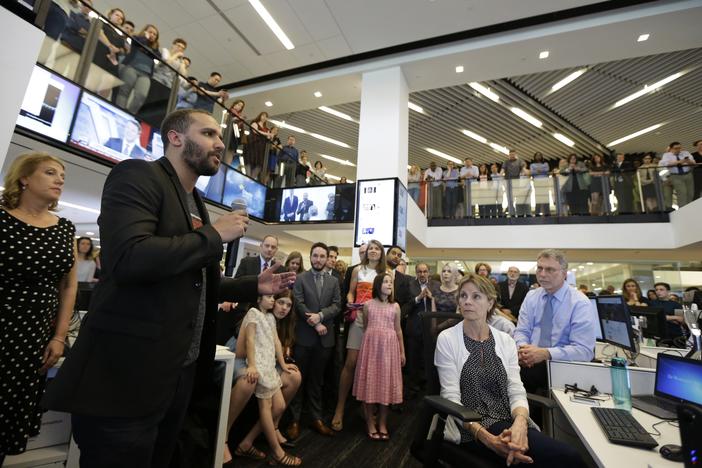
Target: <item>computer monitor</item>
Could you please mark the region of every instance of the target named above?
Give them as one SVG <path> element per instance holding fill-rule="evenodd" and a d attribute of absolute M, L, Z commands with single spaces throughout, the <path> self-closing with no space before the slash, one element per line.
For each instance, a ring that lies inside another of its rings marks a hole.
<path fill-rule="evenodd" d="M 680 403 L 688 403 L 702 406 L 702 361 L 659 352 L 657 358 L 656 379 L 654 392 L 656 396 L 673 399 Z"/>
<path fill-rule="evenodd" d="M 591 308 L 591 312 L 593 316 L 598 318 L 596 321 L 597 322 L 596 333 L 596 340 L 599 341 L 603 341 L 603 338 L 601 324 L 599 319 L 599 317 L 596 298 L 590 298 Z"/>
<path fill-rule="evenodd" d="M 600 296 L 596 297 L 599 320 L 601 325 L 603 340 L 610 344 L 615 345 L 632 352 L 636 352 L 636 343 L 633 335 L 631 317 L 626 303 L 621 295 L 614 295 L 612 296 Z"/>
<path fill-rule="evenodd" d="M 661 339 L 667 337 L 667 331 L 666 314 L 664 309 L 655 307 L 648 307 L 630 306 L 630 316 L 639 317 L 639 322 L 642 334 L 646 338 Z M 642 325 L 641 318 L 645 318 L 645 326 Z"/>

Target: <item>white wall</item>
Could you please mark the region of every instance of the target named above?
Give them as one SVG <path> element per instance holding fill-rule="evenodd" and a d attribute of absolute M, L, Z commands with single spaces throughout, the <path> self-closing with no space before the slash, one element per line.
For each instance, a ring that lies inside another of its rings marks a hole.
<path fill-rule="evenodd" d="M 2 167 L 12 136 L 25 92 L 44 37 L 43 32 L 4 8 L 0 8 L 0 28 L 3 32 L 3 45 L 0 49 L 0 63 L 5 65 L 2 74 L 2 86 L 0 86 L 0 148 L 0 167 Z"/>

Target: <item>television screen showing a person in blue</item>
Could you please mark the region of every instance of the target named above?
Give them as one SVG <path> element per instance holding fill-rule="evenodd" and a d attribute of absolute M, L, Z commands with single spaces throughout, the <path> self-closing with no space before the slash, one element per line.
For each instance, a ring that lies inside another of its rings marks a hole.
<path fill-rule="evenodd" d="M 134 159 L 155 160 L 163 155 L 163 146 L 159 132 L 146 123 L 140 122 L 128 113 L 117 108 L 88 93 L 83 93 L 71 134 L 70 143 L 96 154 L 117 162 L 126 159 Z"/>
<path fill-rule="evenodd" d="M 334 220 L 337 209 L 336 190 L 336 186 L 319 186 L 290 189 L 284 189 L 282 198 L 280 216 L 280 221 L 288 222 L 295 221 L 323 221 Z"/>
<path fill-rule="evenodd" d="M 262 219 L 263 217 L 266 195 L 266 187 L 238 172 L 234 170 L 229 169 L 226 174 L 222 204 L 229 206 L 236 200 L 240 199 L 246 202 L 248 215 Z"/>

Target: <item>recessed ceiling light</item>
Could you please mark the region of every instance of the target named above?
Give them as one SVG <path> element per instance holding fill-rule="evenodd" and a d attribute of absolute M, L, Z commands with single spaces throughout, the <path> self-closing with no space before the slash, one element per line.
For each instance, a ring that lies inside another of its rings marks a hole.
<path fill-rule="evenodd" d="M 652 126 L 633 133 L 619 139 L 613 141 L 607 144 L 608 147 L 612 147 L 618 144 L 629 140 L 637 137 L 644 134 L 655 130 L 661 127 L 663 123 L 657 124 Z"/>
<path fill-rule="evenodd" d="M 270 101 L 266 101 L 264 104 L 266 105 L 264 106 L 271 107 L 273 106 L 273 103 Z"/>
<path fill-rule="evenodd" d="M 481 94 L 485 96 L 495 102 L 499 102 L 499 96 L 487 87 L 477 82 L 471 82 L 467 84 L 475 90 Z"/>
<path fill-rule="evenodd" d="M 432 148 L 425 148 L 426 151 L 434 155 L 445 159 L 449 161 L 451 161 L 457 164 L 461 164 L 462 163 L 459 159 L 447 154 Z"/>
<path fill-rule="evenodd" d="M 326 106 L 319 106 L 318 109 L 338 117 L 348 121 L 358 123 L 356 120 L 349 115 L 328 107 Z"/>
<path fill-rule="evenodd" d="M 82 211 L 88 212 L 96 214 L 100 214 L 100 211 L 95 209 L 86 207 L 81 205 L 71 203 L 63 201 L 58 201 L 59 206 L 63 206 L 76 209 Z"/>
<path fill-rule="evenodd" d="M 465 130 L 461 130 L 462 133 L 467 136 L 484 144 L 485 144 L 489 143 L 487 139 L 473 132 L 463 129 Z"/>
<path fill-rule="evenodd" d="M 319 155 L 323 158 L 336 162 L 342 165 L 354 167 L 356 167 L 356 164 L 348 160 L 344 160 L 336 157 L 324 154 L 319 153 Z"/>
<path fill-rule="evenodd" d="M 649 39 L 650 35 L 651 34 L 642 34 L 638 37 L 637 42 L 643 42 Z"/>
<path fill-rule="evenodd" d="M 455 69 L 456 73 L 463 73 L 464 71 L 464 67 L 462 66 L 456 66 Z"/>
<path fill-rule="evenodd" d="M 92 236 L 96 234 L 94 232 L 86 231 L 86 233 L 84 233 L 88 236 Z"/>
<path fill-rule="evenodd" d="M 318 98 L 322 97 L 322 93 L 319 91 L 315 91 L 314 93 L 314 97 Z"/>
<path fill-rule="evenodd" d="M 423 115 L 424 111 L 423 108 L 411 102 L 408 102 L 408 108 L 415 111 L 415 112 L 422 113 Z"/>
<path fill-rule="evenodd" d="M 260 0 L 249 0 L 249 2 L 266 24 L 276 36 L 288 51 L 295 48 L 295 47 L 289 38 L 263 5 Z"/>
<path fill-rule="evenodd" d="M 594 265 L 594 263 L 592 262 L 587 262 L 586 265 Z"/>
<path fill-rule="evenodd" d="M 677 79 L 685 74 L 685 72 L 678 72 L 663 79 L 649 86 L 645 84 L 642 89 L 616 102 L 613 106 L 613 108 L 619 107 L 640 97 L 655 91 L 661 87 Z"/>
<path fill-rule="evenodd" d="M 509 149 L 496 143 L 489 143 L 489 147 L 490 146 L 497 151 L 507 155 L 509 154 Z"/>
<path fill-rule="evenodd" d="M 588 70 L 583 68 L 572 73 L 567 76 L 552 86 L 552 92 L 558 90 L 562 88 L 573 81 L 578 78 Z"/>
<path fill-rule="evenodd" d="M 514 114 L 518 116 L 524 120 L 537 127 L 540 128 L 543 126 L 542 122 L 526 112 L 521 109 L 516 107 L 512 107 L 511 110 Z"/>
<path fill-rule="evenodd" d="M 560 133 L 553 133 L 553 137 L 570 147 L 576 146 L 575 145 L 574 141 L 565 136 Z"/>
<path fill-rule="evenodd" d="M 539 54 L 539 59 L 545 59 L 549 57 L 549 51 L 545 50 L 547 51 L 541 51 Z"/>

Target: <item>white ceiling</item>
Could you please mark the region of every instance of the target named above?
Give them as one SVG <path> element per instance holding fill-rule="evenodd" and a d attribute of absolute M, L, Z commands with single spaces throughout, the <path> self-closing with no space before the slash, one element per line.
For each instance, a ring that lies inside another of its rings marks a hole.
<path fill-rule="evenodd" d="M 515 0 L 386 0 L 261 0 L 264 5 L 294 44 L 294 50 L 286 50 L 246 0 L 211 0 L 224 17 L 206 0 L 123 0 L 118 4 L 139 30 L 147 22 L 159 27 L 161 43 L 167 46 L 177 36 L 188 41 L 187 55 L 193 58 L 192 73 L 202 78 L 214 70 L 221 71 L 225 83 L 233 82 L 337 58 L 452 33 L 590 4 L 598 0 L 544 0 L 528 2 Z M 108 0 L 94 1 L 94 8 L 105 13 L 116 5 Z M 232 23 L 254 46 L 260 54 L 253 50 L 227 22 Z"/>

